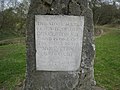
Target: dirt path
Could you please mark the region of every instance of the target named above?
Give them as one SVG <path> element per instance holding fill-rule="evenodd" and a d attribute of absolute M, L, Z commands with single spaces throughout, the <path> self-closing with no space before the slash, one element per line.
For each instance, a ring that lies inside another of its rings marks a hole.
<path fill-rule="evenodd" d="M 21 37 L 23 38 L 16 38 L 3 40 L 0 41 L 0 45 L 5 45 L 12 44 L 21 43 L 25 43 L 25 37 Z"/>
<path fill-rule="evenodd" d="M 102 88 L 101 87 L 96 86 L 95 85 L 94 90 L 107 90 Z"/>

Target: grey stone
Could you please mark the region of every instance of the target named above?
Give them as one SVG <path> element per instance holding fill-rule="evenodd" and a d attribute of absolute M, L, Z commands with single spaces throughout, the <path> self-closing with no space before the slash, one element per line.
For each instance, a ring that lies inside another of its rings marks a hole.
<path fill-rule="evenodd" d="M 24 90 L 93 90 L 94 82 L 94 71 L 93 67 L 94 61 L 95 48 L 93 34 L 93 21 L 92 12 L 87 5 L 88 5 L 88 1 L 86 0 L 53 0 L 51 4 L 48 5 L 44 3 L 40 0 L 32 0 L 30 8 L 28 15 L 27 26 L 27 69 L 25 86 Z M 84 27 L 83 42 L 81 62 L 79 69 L 80 70 L 75 71 L 57 72 L 59 71 L 54 72 L 48 71 L 37 71 L 36 68 L 36 54 L 35 35 L 35 15 L 67 15 L 84 16 L 85 18 L 84 23 L 85 21 Z M 75 10 L 72 8 L 75 8 L 76 13 L 73 11 L 71 10 Z"/>
<path fill-rule="evenodd" d="M 69 7 L 69 14 L 71 15 L 75 15 L 79 16 L 80 15 L 82 10 L 81 11 L 80 5 L 75 2 L 70 2 Z"/>
<path fill-rule="evenodd" d="M 52 1 L 54 0 L 43 0 L 49 4 L 52 4 Z"/>

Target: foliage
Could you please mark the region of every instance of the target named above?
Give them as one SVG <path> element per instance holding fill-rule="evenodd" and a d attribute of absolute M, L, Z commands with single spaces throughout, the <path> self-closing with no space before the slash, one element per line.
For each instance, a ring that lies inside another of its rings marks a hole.
<path fill-rule="evenodd" d="M 92 6 L 90 3 L 90 7 L 92 8 L 94 17 L 94 24 L 104 25 L 107 24 L 119 24 L 120 16 L 120 6 L 117 6 L 115 2 L 115 1 L 111 4 L 110 2 L 110 4 L 106 2 L 100 2 L 102 1 L 97 2 L 97 0 L 92 0 L 91 4 L 92 2 Z"/>
<path fill-rule="evenodd" d="M 2 11 L 3 17 L 3 21 L 1 22 L 1 26 L 2 25 L 0 29 L 1 29 L 0 32 L 2 34 L 7 34 L 18 35 L 23 34 L 22 30 L 20 29 L 23 29 L 23 24 L 25 24 L 25 18 L 23 18 L 19 16 L 18 15 L 16 12 L 14 12 L 13 8 L 8 8 L 10 9 L 6 9 L 3 13 Z"/>
<path fill-rule="evenodd" d="M 26 19 L 28 10 L 29 4 L 28 0 L 23 1 L 22 3 L 20 3 L 15 7 L 6 7 L 6 9 L 4 11 L 0 12 L 0 38 L 6 38 L 3 36 L 9 36 L 7 37 L 13 36 L 17 37 L 21 36 L 25 36 L 26 28 Z"/>

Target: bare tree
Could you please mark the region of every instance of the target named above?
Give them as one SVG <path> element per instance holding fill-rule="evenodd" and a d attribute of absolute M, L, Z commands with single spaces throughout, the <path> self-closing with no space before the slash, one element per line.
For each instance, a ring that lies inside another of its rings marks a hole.
<path fill-rule="evenodd" d="M 0 0 L 0 11 L 3 11 L 4 9 L 4 0 Z"/>
<path fill-rule="evenodd" d="M 4 9 L 4 0 L 0 0 L 0 29 L 1 31 L 3 20 L 3 13 L 2 13 Z"/>

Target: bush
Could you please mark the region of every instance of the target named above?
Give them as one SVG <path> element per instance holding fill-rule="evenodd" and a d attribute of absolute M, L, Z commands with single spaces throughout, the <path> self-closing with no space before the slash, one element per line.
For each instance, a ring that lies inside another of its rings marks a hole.
<path fill-rule="evenodd" d="M 25 27 L 26 28 L 25 22 L 26 24 L 26 18 L 21 16 L 22 15 L 18 15 L 20 14 L 16 12 L 13 8 L 8 8 L 10 9 L 7 9 L 2 12 L 1 11 L 0 25 L 1 25 L 0 28 L 0 33 L 1 35 L 10 36 L 14 35 L 17 36 L 24 36 L 25 34 L 25 29 L 26 31 Z"/>
<path fill-rule="evenodd" d="M 120 19 L 115 19 L 117 20 L 113 20 L 115 21 L 111 24 L 120 24 Z"/>

